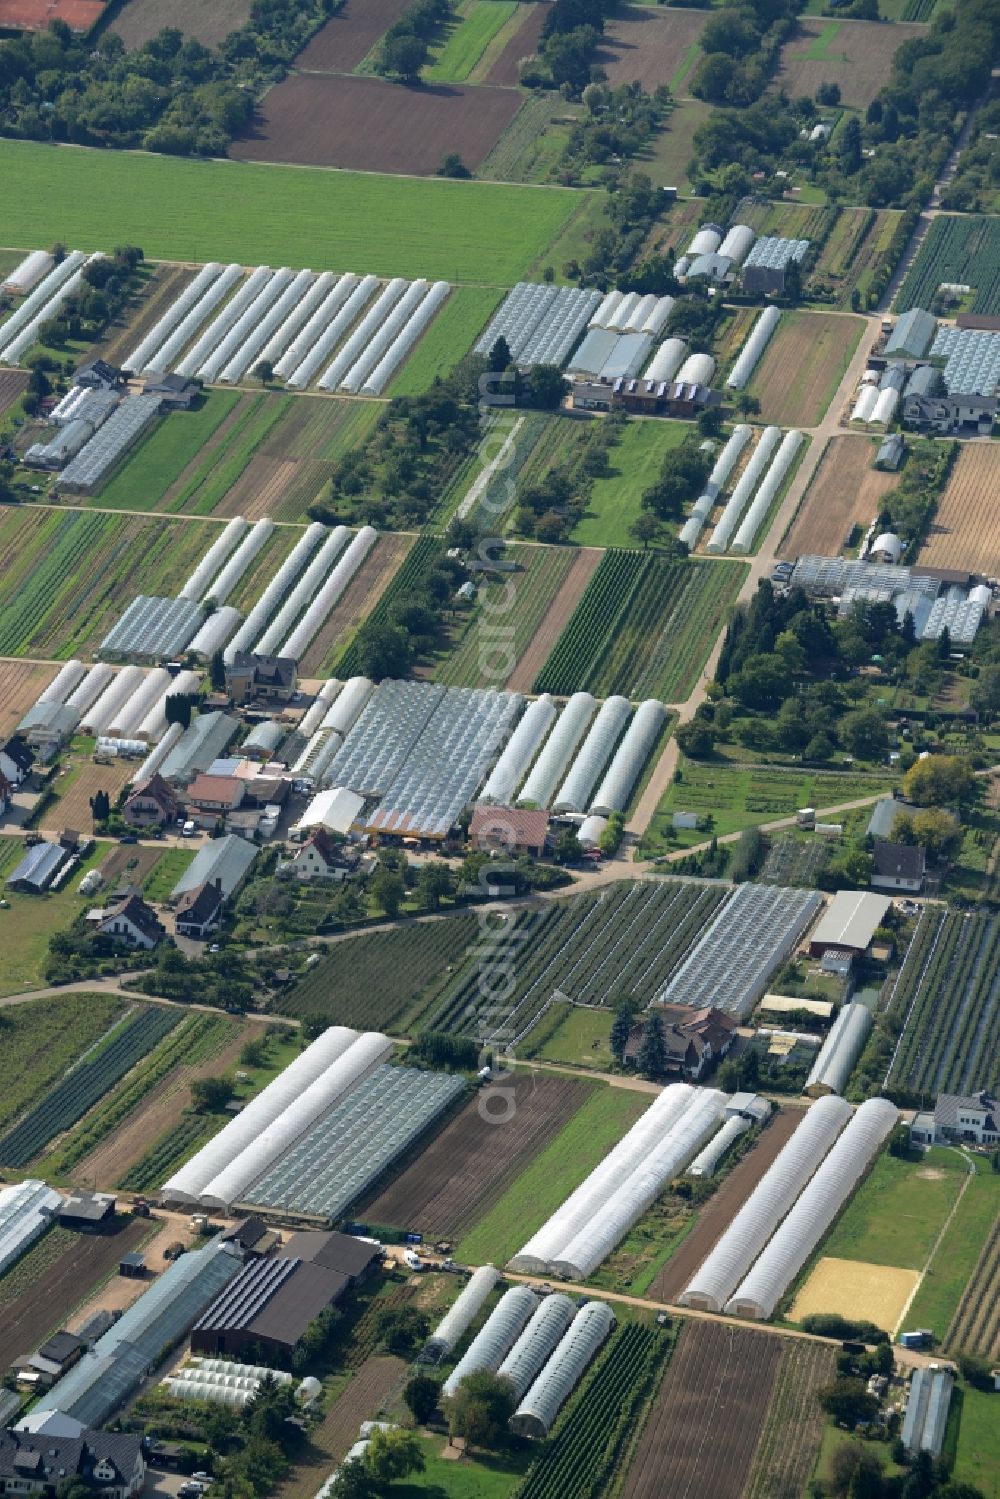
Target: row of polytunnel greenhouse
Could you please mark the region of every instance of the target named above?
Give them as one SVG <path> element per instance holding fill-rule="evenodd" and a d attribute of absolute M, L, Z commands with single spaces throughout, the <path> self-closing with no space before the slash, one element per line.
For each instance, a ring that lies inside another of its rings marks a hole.
<path fill-rule="evenodd" d="M 88 255 L 80 251 L 72 251 L 50 269 L 34 286 L 30 293 L 15 311 L 0 324 L 0 363 L 17 366 L 22 356 L 36 343 L 41 326 L 57 316 L 63 305 L 80 287 L 85 266 L 92 261 L 103 257 L 98 254 Z"/>
<path fill-rule="evenodd" d="M 125 368 L 137 374 L 155 376 L 170 372 L 211 383 L 239 383 L 265 363 L 292 389 L 303 389 L 319 376 L 319 388 L 381 395 L 450 293 L 449 283 L 395 279 L 383 285 L 377 277 L 258 266 L 248 272 L 242 265 L 213 262 L 204 266 L 125 359 Z"/>
<path fill-rule="evenodd" d="M 731 552 L 744 554 L 751 551 L 773 503 L 790 472 L 804 439 L 803 434 L 794 428 L 782 436 L 779 426 L 767 426 L 762 431 L 747 463 L 728 499 L 707 543 L 707 551 L 714 553 Z M 680 536 L 690 545 L 696 540 L 750 436 L 749 428 L 736 428 L 717 463 L 706 489 L 697 501 Z M 714 481 L 717 472 L 722 474 L 721 483 Z"/>
<path fill-rule="evenodd" d="M 855 1110 L 840 1097 L 828 1093 L 811 1108 L 681 1294 L 679 1303 L 694 1308 L 766 1320 L 772 1316 L 779 1302 L 864 1175 L 899 1118 L 896 1107 L 883 1098 L 870 1099 Z"/>
<path fill-rule="evenodd" d="M 197 693 L 201 680 L 200 673 L 183 670 L 175 675 L 160 667 L 146 672 L 136 665 L 128 665 L 116 674 L 110 665 L 100 662 L 88 671 L 80 662 L 70 662 L 53 684 L 38 702 L 62 703 L 77 715 L 77 723 L 82 732 L 114 742 L 133 741 L 138 753 L 145 753 L 145 747 L 160 740 L 167 731 L 167 698 Z"/>

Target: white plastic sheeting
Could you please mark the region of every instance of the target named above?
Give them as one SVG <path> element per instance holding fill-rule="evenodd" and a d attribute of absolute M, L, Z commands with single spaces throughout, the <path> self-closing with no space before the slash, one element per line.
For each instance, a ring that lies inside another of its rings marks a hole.
<path fill-rule="evenodd" d="M 876 385 L 865 385 L 860 392 L 850 415 L 849 421 L 866 423 L 871 420 L 879 396 L 879 392 Z"/>
<path fill-rule="evenodd" d="M 157 772 L 184 733 L 182 725 L 174 723 L 170 725 L 159 742 L 142 763 L 133 778 L 133 784 L 137 786 L 144 784 Z"/>
<path fill-rule="evenodd" d="M 217 349 L 245 312 L 271 280 L 274 274 L 269 267 L 262 266 L 255 269 L 243 282 L 232 297 L 208 325 L 185 355 L 176 365 L 176 373 L 190 378 L 200 371 L 211 353 Z M 242 278 L 242 266 L 230 284 L 235 285 Z M 210 287 L 208 295 L 215 289 Z"/>
<path fill-rule="evenodd" d="M 359 391 L 368 375 L 380 361 L 382 356 L 402 330 L 425 297 L 430 288 L 428 282 L 422 278 L 409 284 L 379 327 L 372 334 L 340 381 L 339 388 L 350 393 Z"/>
<path fill-rule="evenodd" d="M 442 1386 L 442 1395 L 445 1399 L 454 1395 L 463 1379 L 474 1373 L 496 1370 L 539 1305 L 539 1298 L 525 1286 L 515 1286 L 505 1292 L 485 1323 Z"/>
<path fill-rule="evenodd" d="M 315 276 L 304 295 L 300 298 L 276 328 L 260 352 L 259 359 L 273 363 L 291 352 L 297 339 L 317 311 L 329 298 L 339 279 L 334 273 L 326 271 Z M 349 292 L 344 290 L 342 301 Z M 298 354 L 291 356 L 297 359 Z"/>
<path fill-rule="evenodd" d="M 293 775 L 308 778 L 315 782 L 322 778 L 343 743 L 343 737 L 334 730 L 321 728 L 312 735 L 303 751 L 291 767 Z"/>
<path fill-rule="evenodd" d="M 167 372 L 175 364 L 192 338 L 202 326 L 206 319 L 242 279 L 243 269 L 239 263 L 230 263 L 207 289 L 158 351 L 145 360 L 142 373 L 159 374 Z"/>
<path fill-rule="evenodd" d="M 510 1427 L 515 1434 L 539 1438 L 547 1437 L 558 1413 L 601 1346 L 615 1328 L 615 1318 L 607 1302 L 591 1301 L 578 1311 L 571 1325 L 511 1418 Z"/>
<path fill-rule="evenodd" d="M 209 616 L 186 648 L 187 652 L 209 658 L 222 648 L 241 624 L 242 616 L 239 611 L 231 606 L 225 605 L 216 610 Z"/>
<path fill-rule="evenodd" d="M 0 1275 L 52 1224 L 55 1213 L 61 1208 L 63 1200 L 60 1194 L 39 1180 L 27 1179 L 16 1185 L 0 1188 Z"/>
<path fill-rule="evenodd" d="M 40 694 L 37 700 L 37 704 L 46 703 L 63 704 L 80 684 L 86 674 L 87 669 L 81 661 L 73 659 L 64 664 L 52 681 Z"/>
<path fill-rule="evenodd" d="M 873 1026 L 873 1015 L 866 1005 L 854 1002 L 843 1005 L 818 1055 L 806 1082 L 805 1091 L 815 1096 L 828 1092 L 842 1094 Z"/>
<path fill-rule="evenodd" d="M 805 439 L 800 431 L 793 429 L 785 434 L 766 475 L 760 485 L 731 543 L 731 551 L 738 553 L 745 553 L 751 550 L 772 503 L 789 472 L 799 449 Z"/>
<path fill-rule="evenodd" d="M 607 327 L 609 319 L 623 300 L 625 294 L 617 290 L 611 290 L 606 294 L 590 319 L 588 326 L 592 328 L 603 328 Z"/>
<path fill-rule="evenodd" d="M 719 1313 L 798 1197 L 851 1115 L 850 1105 L 831 1094 L 811 1107 L 791 1137 L 679 1297 L 679 1304 Z"/>
<path fill-rule="evenodd" d="M 275 531 L 275 523 L 267 517 L 256 522 L 214 580 L 208 587 L 206 597 L 211 598 L 217 606 L 222 605 Z"/>
<path fill-rule="evenodd" d="M 2 289 L 14 295 L 24 296 L 30 292 L 44 276 L 48 275 L 54 264 L 54 258 L 48 251 L 36 250 L 29 253 L 3 281 Z"/>
<path fill-rule="evenodd" d="M 374 395 L 380 395 L 397 368 L 415 345 L 434 316 L 449 294 L 451 288 L 448 282 L 439 281 L 434 284 L 405 325 L 385 351 L 378 363 L 365 380 L 362 387 L 363 392 Z"/>
<path fill-rule="evenodd" d="M 713 1135 L 687 1168 L 686 1175 L 696 1178 L 708 1178 L 713 1175 L 718 1164 L 738 1138 L 752 1127 L 754 1122 L 751 1118 L 741 1115 L 734 1115 L 725 1121 L 721 1128 Z"/>
<path fill-rule="evenodd" d="M 85 266 L 105 258 L 99 251 L 86 257 L 84 264 L 75 269 L 34 316 L 22 327 L 13 340 L 7 343 L 0 356 L 4 363 L 15 365 L 19 363 L 21 355 L 28 351 L 37 339 L 41 327 L 55 317 L 66 302 L 81 287 Z M 26 302 L 18 312 L 23 312 Z"/>
<path fill-rule="evenodd" d="M 640 294 L 633 292 L 625 295 L 615 308 L 604 325 L 609 329 L 620 332 L 625 331 L 634 312 L 641 300 Z"/>
<path fill-rule="evenodd" d="M 518 797 L 518 803 L 531 802 L 540 807 L 547 807 L 558 782 L 583 735 L 597 707 L 595 698 L 587 692 L 577 692 L 570 697 L 529 774 Z"/>
<path fill-rule="evenodd" d="M 173 679 L 164 667 L 156 667 L 146 674 L 120 706 L 106 727 L 105 733 L 112 738 L 127 738 L 135 736 L 136 731 L 146 715 L 163 696 Z"/>
<path fill-rule="evenodd" d="M 749 253 L 756 238 L 755 233 L 750 227 L 744 224 L 737 223 L 730 227 L 718 248 L 718 254 L 728 258 L 736 265 L 740 265 Z"/>
<path fill-rule="evenodd" d="M 563 1293 L 546 1296 L 498 1368 L 497 1375 L 506 1378 L 512 1386 L 517 1402 L 522 1399 L 574 1319 L 576 1309 L 571 1298 Z"/>
<path fill-rule="evenodd" d="M 759 1258 L 725 1306 L 727 1311 L 764 1320 L 772 1316 L 779 1300 L 840 1211 L 899 1118 L 898 1108 L 884 1098 L 872 1098 L 861 1104 Z"/>
<path fill-rule="evenodd" d="M 702 352 L 689 354 L 676 374 L 676 379 L 679 383 L 711 385 L 715 373 L 716 365 L 714 358 L 709 354 Z"/>
<path fill-rule="evenodd" d="M 655 305 L 646 317 L 640 331 L 653 337 L 659 337 L 666 325 L 675 304 L 675 298 L 665 295 L 656 298 Z"/>
<path fill-rule="evenodd" d="M 685 359 L 688 345 L 684 339 L 677 337 L 670 337 L 657 350 L 643 375 L 643 380 L 658 382 L 671 381 Z"/>
<path fill-rule="evenodd" d="M 338 679 L 329 679 L 319 690 L 316 697 L 299 722 L 297 733 L 305 737 L 311 736 L 320 726 L 331 704 L 341 690 L 342 685 Z"/>
<path fill-rule="evenodd" d="M 209 1181 L 199 1194 L 199 1202 L 210 1209 L 226 1210 L 243 1196 L 257 1179 L 344 1094 L 366 1078 L 392 1051 L 392 1042 L 378 1032 L 365 1032 L 360 1035 L 339 1058 L 308 1086 L 275 1120 L 258 1132 L 252 1144 Z"/>
<path fill-rule="evenodd" d="M 719 251 L 723 236 L 722 232 L 716 225 L 705 225 L 696 232 L 685 253 L 687 257 L 694 258 L 700 255 L 711 255 Z"/>
<path fill-rule="evenodd" d="M 508 804 L 516 788 L 557 716 L 556 704 L 549 694 L 544 694 L 529 705 L 480 793 L 480 801 Z"/>
<path fill-rule="evenodd" d="M 888 425 L 892 420 L 900 398 L 900 390 L 890 387 L 879 391 L 869 419 L 872 424 Z"/>
<path fill-rule="evenodd" d="M 685 1112 L 695 1091 L 689 1084 L 669 1084 L 622 1139 L 516 1254 L 509 1264 L 513 1270 L 525 1273 L 544 1274 L 622 1182 L 642 1163 L 651 1148 Z"/>
<path fill-rule="evenodd" d="M 249 530 L 249 523 L 240 515 L 230 520 L 198 564 L 193 572 L 178 591 L 178 597 L 199 601 L 205 597 L 209 583 Z"/>
<path fill-rule="evenodd" d="M 780 309 L 773 305 L 764 309 L 747 338 L 730 374 L 725 382 L 728 389 L 743 390 L 780 320 Z"/>
<path fill-rule="evenodd" d="M 164 689 L 152 704 L 139 723 L 135 732 L 138 739 L 148 741 L 158 740 L 167 730 L 166 705 L 169 697 L 195 694 L 199 689 L 201 677 L 197 671 L 183 670 L 165 684 Z"/>
<path fill-rule="evenodd" d="M 715 1129 L 728 1101 L 728 1095 L 712 1088 L 698 1088 L 688 1100 L 682 1112 L 648 1147 L 644 1157 L 603 1202 L 595 1202 L 593 1213 L 552 1261 L 552 1268 L 557 1274 L 572 1280 L 581 1280 L 590 1275 L 615 1247 L 661 1192 L 666 1183 L 677 1175 Z"/>
<path fill-rule="evenodd" d="M 330 353 L 370 301 L 379 284 L 377 277 L 370 275 L 360 280 L 349 272 L 340 281 L 297 339 L 295 348 L 279 362 L 276 370 L 290 388 L 301 389 L 309 384 Z M 291 364 L 295 354 L 302 351 L 297 363 Z M 290 373 L 284 373 L 291 363 Z"/>
<path fill-rule="evenodd" d="M 49 304 L 71 278 L 76 277 L 88 258 L 82 251 L 73 251 L 62 261 L 53 267 L 19 307 L 0 326 L 0 352 L 5 353 L 7 345 L 11 343 L 20 330 L 33 323 L 38 314 L 47 310 Z"/>
<path fill-rule="evenodd" d="M 222 371 L 242 348 L 249 335 L 262 324 L 266 324 L 274 307 L 294 278 L 291 268 L 283 267 L 270 276 L 217 345 L 207 356 L 198 370 L 199 379 L 213 381 L 219 378 Z"/>
<path fill-rule="evenodd" d="M 644 332 L 645 323 L 655 309 L 658 299 L 654 294 L 647 294 L 642 296 L 631 313 L 627 318 L 624 331 L 633 332 Z"/>
<path fill-rule="evenodd" d="M 361 676 L 354 676 L 347 680 L 342 690 L 331 703 L 320 722 L 323 729 L 332 729 L 344 737 L 354 725 L 374 691 L 374 683 L 368 678 Z"/>
<path fill-rule="evenodd" d="M 659 700 L 649 699 L 640 704 L 590 804 L 590 812 L 605 815 L 623 811 L 646 762 L 667 719 L 666 709 Z"/>
<path fill-rule="evenodd" d="M 333 361 L 324 372 L 317 383 L 319 389 L 335 391 L 403 294 L 407 286 L 405 279 L 396 277 L 387 283 L 371 308 L 362 318 L 357 327 L 337 353 Z"/>
<path fill-rule="evenodd" d="M 425 1357 L 439 1357 L 451 1351 L 467 1330 L 499 1280 L 499 1272 L 493 1265 L 487 1264 L 476 1269 L 454 1303 L 433 1331 L 424 1349 Z"/>
<path fill-rule="evenodd" d="M 707 543 L 707 551 L 722 552 L 726 550 L 749 501 L 772 457 L 781 439 L 780 427 L 768 426 L 762 431 L 755 448 L 719 519 Z"/>
<path fill-rule="evenodd" d="M 585 849 L 598 847 L 602 836 L 607 827 L 607 818 L 599 815 L 589 814 L 578 827 L 577 834 L 578 842 Z"/>
<path fill-rule="evenodd" d="M 360 1033 L 347 1027 L 335 1026 L 329 1028 L 297 1057 L 221 1131 L 165 1182 L 161 1190 L 163 1200 L 196 1203 L 200 1193 L 207 1184 L 254 1143 L 260 1133 L 277 1119 L 308 1086 L 332 1066 L 358 1038 Z"/>
<path fill-rule="evenodd" d="M 276 331 L 282 329 L 309 291 L 316 278 L 311 269 L 302 269 L 297 274 L 287 273 L 291 278 L 282 289 L 280 282 L 287 274 L 281 271 L 267 290 L 273 299 L 276 289 L 278 294 L 267 310 L 258 307 L 256 318 L 250 308 L 228 342 L 240 333 L 243 338 L 220 372 L 219 379 L 227 384 L 240 380 L 262 355 L 265 347 Z"/>
<path fill-rule="evenodd" d="M 127 665 L 118 673 L 88 710 L 81 715 L 80 732 L 96 736 L 105 732 L 129 697 L 141 684 L 144 674 L 141 668 L 135 665 Z"/>
<path fill-rule="evenodd" d="M 737 424 L 715 462 L 702 493 L 695 502 L 690 515 L 679 533 L 679 539 L 690 548 L 694 547 L 707 520 L 722 490 L 752 434 L 752 428 L 746 424 Z"/>
<path fill-rule="evenodd" d="M 97 663 L 89 669 L 83 679 L 66 700 L 67 705 L 77 709 L 83 715 L 97 700 L 106 689 L 114 675 L 114 668 L 106 663 Z"/>
<path fill-rule="evenodd" d="M 314 521 L 304 532 L 225 649 L 224 658 L 227 664 L 233 663 L 238 651 L 251 649 L 305 567 L 309 558 L 328 533 L 326 527 Z"/>
<path fill-rule="evenodd" d="M 631 716 L 631 706 L 627 698 L 615 695 L 605 700 L 587 736 L 579 750 L 553 802 L 555 812 L 583 812 L 596 782 L 607 763 L 615 744 Z"/>
<path fill-rule="evenodd" d="M 297 583 L 288 598 L 255 645 L 254 650 L 261 655 L 274 652 L 314 597 L 351 535 L 349 528 L 338 524 L 329 534 Z"/>
<path fill-rule="evenodd" d="M 297 661 L 304 655 L 314 637 L 360 567 L 377 540 L 377 533 L 374 527 L 365 526 L 357 533 L 332 571 L 281 648 L 281 655 Z"/>
<path fill-rule="evenodd" d="M 223 269 L 220 263 L 212 262 L 203 266 L 191 282 L 173 301 L 165 312 L 123 362 L 123 368 L 137 374 L 149 367 L 149 362 L 186 316 L 188 312 L 198 304 L 207 290 L 219 277 Z"/>

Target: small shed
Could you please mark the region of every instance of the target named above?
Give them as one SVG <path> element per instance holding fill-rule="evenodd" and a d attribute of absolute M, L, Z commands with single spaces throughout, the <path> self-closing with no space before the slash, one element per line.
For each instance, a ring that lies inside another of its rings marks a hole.
<path fill-rule="evenodd" d="M 899 469 L 903 459 L 905 448 L 902 436 L 898 433 L 887 436 L 878 449 L 874 465 L 877 470 L 894 472 Z"/>
<path fill-rule="evenodd" d="M 130 1252 L 123 1256 L 119 1263 L 119 1275 L 127 1278 L 140 1279 L 145 1278 L 146 1271 L 145 1256 L 138 1252 Z"/>
<path fill-rule="evenodd" d="M 916 359 L 923 357 L 937 332 L 936 319 L 926 310 L 916 307 L 902 314 L 898 319 L 886 343 L 884 353 L 888 356 L 906 357 Z"/>

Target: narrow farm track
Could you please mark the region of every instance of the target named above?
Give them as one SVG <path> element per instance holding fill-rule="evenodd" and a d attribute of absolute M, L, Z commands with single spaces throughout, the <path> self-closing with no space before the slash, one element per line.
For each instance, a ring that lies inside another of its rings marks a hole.
<path fill-rule="evenodd" d="M 362 1422 L 373 1417 L 384 1401 L 401 1386 L 408 1373 L 408 1365 L 401 1359 L 385 1355 L 370 1357 L 362 1364 L 345 1389 L 333 1402 L 323 1420 L 311 1430 L 305 1450 L 295 1463 L 289 1475 L 273 1491 L 275 1499 L 312 1499 L 358 1438 L 358 1431 Z"/>

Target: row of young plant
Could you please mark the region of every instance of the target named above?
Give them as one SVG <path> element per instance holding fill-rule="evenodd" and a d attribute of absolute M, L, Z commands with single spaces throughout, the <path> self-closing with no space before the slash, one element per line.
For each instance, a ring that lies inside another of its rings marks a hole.
<path fill-rule="evenodd" d="M 998 1216 L 984 1245 L 943 1341 L 946 1348 L 992 1356 L 1000 1350 L 1000 1300 L 995 1293 L 1000 1280 L 1000 1216 Z"/>
<path fill-rule="evenodd" d="M 600 695 L 622 690 L 629 696 L 642 696 L 647 691 L 659 693 L 659 675 L 667 671 L 670 663 L 664 659 L 675 636 L 676 617 L 689 590 L 695 592 L 701 579 L 690 564 L 651 558 L 622 612 L 619 629 L 608 633 L 586 676 L 585 683 Z"/>
<path fill-rule="evenodd" d="M 582 689 L 595 673 L 603 657 L 608 642 L 617 639 L 620 627 L 645 576 L 654 563 L 652 556 L 620 549 L 609 549 L 604 555 L 582 598 L 535 681 L 533 691 L 566 694 Z"/>
<path fill-rule="evenodd" d="M 207 1139 L 223 1121 L 207 1115 L 192 1113 L 184 1113 L 179 1122 L 165 1131 L 116 1184 L 119 1189 L 134 1192 L 144 1192 L 157 1187 L 177 1170 Z"/>
<path fill-rule="evenodd" d="M 957 1024 L 949 1026 L 939 1019 L 939 1033 L 952 1036 L 933 1081 L 935 1091 L 963 1093 L 975 1090 L 983 1083 L 990 1087 L 1000 1076 L 1000 1061 L 997 1057 L 996 1034 L 1000 1019 L 997 989 L 1000 955 L 995 918 L 977 918 L 983 927 L 975 967 L 964 989 L 959 1015 L 954 1017 Z"/>

